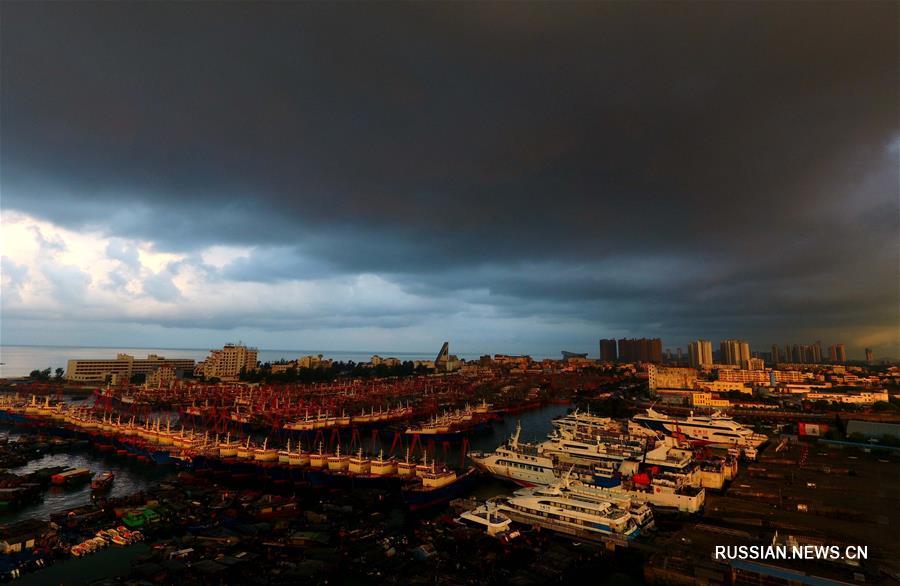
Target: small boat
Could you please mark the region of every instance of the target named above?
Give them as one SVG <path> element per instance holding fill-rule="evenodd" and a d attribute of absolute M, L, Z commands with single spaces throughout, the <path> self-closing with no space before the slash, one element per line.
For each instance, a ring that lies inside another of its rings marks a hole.
<path fill-rule="evenodd" d="M 125 531 L 129 526 L 133 529 L 143 527 L 145 522 L 145 518 L 142 511 L 137 510 L 135 511 L 130 511 L 123 515 L 121 519 L 125 526 L 120 526 L 116 531 Z M 110 529 L 110 533 L 114 532 Z"/>
<path fill-rule="evenodd" d="M 91 481 L 91 489 L 94 491 L 104 491 L 110 489 L 113 481 L 115 477 L 114 473 L 110 471 L 107 471 L 100 474 Z"/>
<path fill-rule="evenodd" d="M 92 472 L 86 468 L 71 468 L 62 472 L 55 474 L 51 477 L 51 482 L 55 485 L 60 485 L 71 486 L 82 482 L 86 482 L 90 480 L 92 476 Z"/>
<path fill-rule="evenodd" d="M 496 509 L 496 507 L 492 508 L 490 500 L 483 505 L 469 511 L 464 511 L 456 521 L 461 524 L 483 529 L 488 535 L 493 537 L 509 530 L 512 521 L 507 515 Z"/>

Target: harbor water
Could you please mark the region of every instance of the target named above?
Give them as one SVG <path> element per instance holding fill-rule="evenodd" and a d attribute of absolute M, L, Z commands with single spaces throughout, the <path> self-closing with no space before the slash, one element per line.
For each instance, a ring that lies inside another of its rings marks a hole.
<path fill-rule="evenodd" d="M 116 475 L 111 489 L 104 496 L 121 497 L 145 490 L 160 482 L 172 477 L 177 471 L 171 466 L 160 466 L 150 463 L 139 463 L 109 454 L 104 454 L 88 448 L 74 452 L 47 454 L 9 472 L 23 475 L 45 467 L 60 466 L 87 468 L 96 474 L 105 471 L 111 471 Z M 572 406 L 560 404 L 550 404 L 537 409 L 520 413 L 508 414 L 491 425 L 468 436 L 469 450 L 491 451 L 511 436 L 520 421 L 522 427 L 522 441 L 542 441 L 552 428 L 551 421 L 554 417 L 565 414 Z M 51 514 L 91 503 L 91 491 L 89 482 L 75 487 L 49 487 L 43 494 L 43 500 L 16 510 L 0 512 L 0 524 L 31 518 L 48 519 Z M 481 476 L 471 494 L 477 498 L 486 498 L 511 491 L 511 485 L 489 477 Z M 461 442 L 453 441 L 445 453 L 442 446 L 436 446 L 436 455 L 439 461 L 445 461 L 453 467 L 462 464 Z M 17 432 L 8 428 L 0 428 L 0 437 L 7 435 L 12 440 L 18 436 Z"/>
<path fill-rule="evenodd" d="M 172 476 L 176 472 L 171 468 L 133 462 L 113 455 L 105 455 L 90 449 L 84 449 L 65 453 L 49 453 L 22 466 L 10 469 L 7 471 L 22 476 L 42 468 L 58 466 L 90 469 L 95 475 L 105 471 L 112 471 L 115 475 L 111 489 L 101 494 L 105 497 L 120 497 L 143 491 L 152 486 Z M 47 519 L 54 513 L 89 504 L 91 500 L 91 490 L 89 481 L 77 486 L 68 487 L 50 486 L 44 491 L 42 500 L 24 507 L 7 511 L 0 511 L 0 525 L 30 518 Z M 18 435 L 15 431 L 0 427 L 0 436 L 7 436 L 13 441 Z"/>

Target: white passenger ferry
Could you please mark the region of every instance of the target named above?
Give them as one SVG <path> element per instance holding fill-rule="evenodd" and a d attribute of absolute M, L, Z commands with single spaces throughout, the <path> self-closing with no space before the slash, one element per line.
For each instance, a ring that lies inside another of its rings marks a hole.
<path fill-rule="evenodd" d="M 610 500 L 564 491 L 558 486 L 519 489 L 512 497 L 496 497 L 497 509 L 516 522 L 582 538 L 617 538 L 621 540 L 632 540 L 640 534 L 640 530 L 635 520 L 629 512 L 619 507 Z"/>
<path fill-rule="evenodd" d="M 498 478 L 510 480 L 524 486 L 547 485 L 557 482 L 558 478 L 555 472 L 555 461 L 541 450 L 539 446 L 519 441 L 521 430 L 520 423 L 509 440 L 492 452 L 472 452 L 469 457 L 477 468 Z"/>

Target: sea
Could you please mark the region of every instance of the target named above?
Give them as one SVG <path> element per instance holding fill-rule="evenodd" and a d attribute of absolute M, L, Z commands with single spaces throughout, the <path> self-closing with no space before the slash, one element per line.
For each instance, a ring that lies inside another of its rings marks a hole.
<path fill-rule="evenodd" d="M 35 369 L 40 370 L 50 367 L 54 372 L 56 368 L 66 368 L 68 359 L 105 359 L 114 358 L 119 352 L 142 358 L 151 353 L 169 358 L 191 358 L 197 361 L 203 360 L 209 353 L 209 348 L 159 348 L 125 347 L 59 346 L 1 345 L 0 350 L 0 378 L 26 376 Z M 296 359 L 301 356 L 322 354 L 326 358 L 339 361 L 367 362 L 374 355 L 397 358 L 401 360 L 434 360 L 438 351 L 416 353 L 410 352 L 394 352 L 387 350 L 357 351 L 301 349 L 260 349 L 258 358 L 262 363 Z M 468 360 L 478 358 L 477 354 L 457 354 L 460 358 Z"/>

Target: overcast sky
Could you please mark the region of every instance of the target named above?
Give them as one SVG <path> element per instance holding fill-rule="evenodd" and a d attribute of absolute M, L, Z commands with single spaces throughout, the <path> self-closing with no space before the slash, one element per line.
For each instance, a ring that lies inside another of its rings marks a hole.
<path fill-rule="evenodd" d="M 898 6 L 895 2 L 619 3 L 178 3 L 2 2 L 0 113 L 2 212 L 2 343 L 195 347 L 242 339 L 259 347 L 431 351 L 448 339 L 454 351 L 556 354 L 561 348 L 597 354 L 597 339 L 609 336 L 660 336 L 666 347 L 684 346 L 689 339 L 739 337 L 766 351 L 772 343 L 844 342 L 853 358 L 869 345 L 879 356 L 900 355 L 900 210 L 898 206 Z"/>

